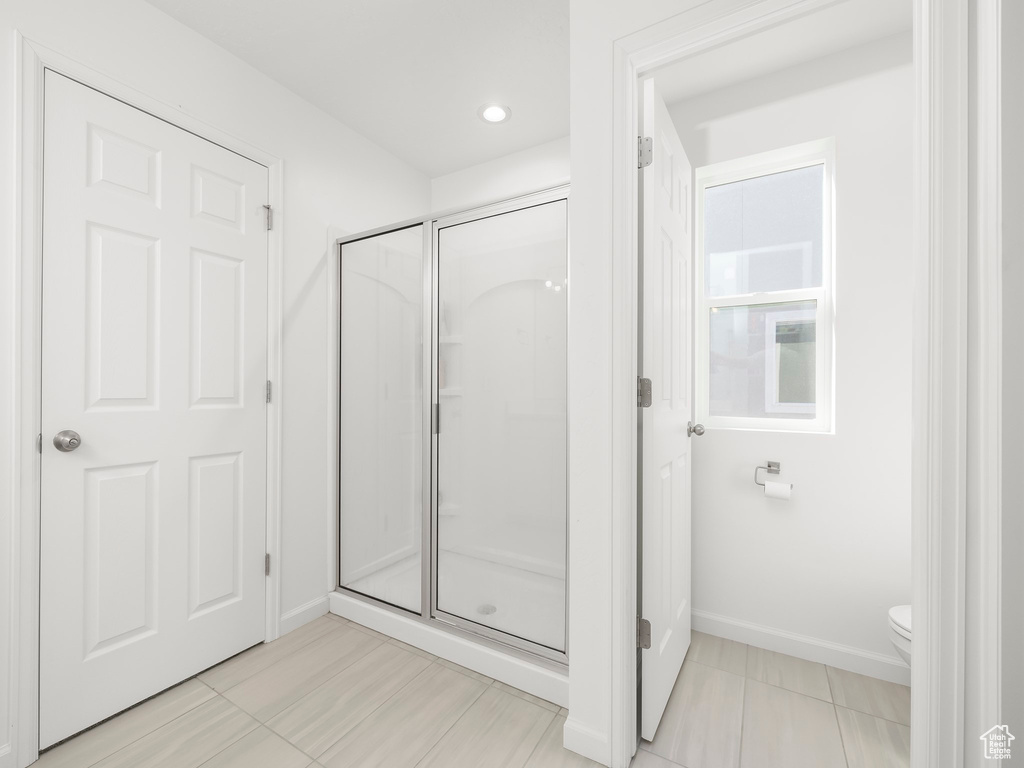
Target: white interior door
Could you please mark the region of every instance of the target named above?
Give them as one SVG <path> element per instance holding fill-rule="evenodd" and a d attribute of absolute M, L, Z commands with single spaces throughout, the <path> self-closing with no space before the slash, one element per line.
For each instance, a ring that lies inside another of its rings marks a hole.
<path fill-rule="evenodd" d="M 48 746 L 264 639 L 265 621 L 266 314 L 268 242 L 262 207 L 267 201 L 267 168 L 65 77 L 47 71 L 45 82 L 42 379 L 40 746 Z M 62 429 L 78 432 L 82 441 L 74 451 L 60 452 L 52 440 Z"/>
<path fill-rule="evenodd" d="M 653 739 L 690 642 L 690 568 L 691 442 L 686 428 L 692 416 L 691 333 L 690 305 L 692 274 L 690 211 L 691 167 L 653 78 L 643 83 L 642 134 L 653 139 L 653 163 L 642 171 L 643 201 L 642 376 L 652 380 L 653 403 L 642 411 L 642 616 L 651 623 L 651 648 L 642 652 L 641 736 Z"/>

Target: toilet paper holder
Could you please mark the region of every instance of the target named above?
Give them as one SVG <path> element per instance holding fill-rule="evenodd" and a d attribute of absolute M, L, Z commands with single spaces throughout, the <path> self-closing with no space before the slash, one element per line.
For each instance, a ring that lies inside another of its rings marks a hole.
<path fill-rule="evenodd" d="M 755 468 L 754 477 L 754 481 L 756 485 L 763 487 L 765 486 L 765 482 L 759 482 L 758 477 L 758 473 L 760 470 L 764 470 L 769 474 L 779 475 L 781 471 L 781 463 L 774 461 L 766 461 L 767 466 L 759 466 Z"/>

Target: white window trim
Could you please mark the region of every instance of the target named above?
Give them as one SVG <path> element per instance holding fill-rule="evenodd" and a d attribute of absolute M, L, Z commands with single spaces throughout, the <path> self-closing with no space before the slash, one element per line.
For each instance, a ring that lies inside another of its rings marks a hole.
<path fill-rule="evenodd" d="M 831 433 L 834 427 L 833 409 L 834 397 L 834 271 L 835 249 L 834 214 L 834 139 L 828 138 L 698 168 L 695 173 L 695 325 L 696 344 L 695 387 L 697 419 L 708 428 L 796 432 Z M 704 240 L 704 193 L 707 188 L 761 176 L 812 166 L 824 164 L 822 266 L 822 287 L 815 288 L 711 297 L 705 295 Z M 785 304 L 811 300 L 816 301 L 816 336 L 818 345 L 815 384 L 817 410 L 815 419 L 768 417 L 711 416 L 709 410 L 709 315 L 712 308 L 772 304 Z"/>

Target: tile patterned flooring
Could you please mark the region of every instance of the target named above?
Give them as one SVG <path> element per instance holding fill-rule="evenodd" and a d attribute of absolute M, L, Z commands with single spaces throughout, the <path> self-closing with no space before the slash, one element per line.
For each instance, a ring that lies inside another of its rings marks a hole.
<path fill-rule="evenodd" d="M 567 712 L 562 708 L 331 614 L 310 623 L 272 643 L 254 647 L 44 753 L 33 768 L 383 768 L 507 766 L 511 768 L 591 768 L 598 765 L 562 748 L 562 730 Z"/>
<path fill-rule="evenodd" d="M 910 688 L 709 635 L 693 632 L 690 648 L 654 741 L 641 743 L 633 768 L 903 768 L 909 767 L 910 721 Z"/>
<path fill-rule="evenodd" d="M 421 767 L 468 768 L 594 768 L 597 764 L 561 748 L 566 710 L 335 616 L 325 616 L 273 642 L 249 650 L 44 753 L 34 768 L 411 768 Z M 655 741 L 642 743 L 633 768 L 802 768 L 896 768 L 909 765 L 909 689 L 696 632 Z"/>

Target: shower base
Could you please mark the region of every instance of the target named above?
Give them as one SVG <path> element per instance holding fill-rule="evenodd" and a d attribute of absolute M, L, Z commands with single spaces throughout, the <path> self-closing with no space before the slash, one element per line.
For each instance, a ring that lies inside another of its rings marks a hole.
<path fill-rule="evenodd" d="M 438 558 L 438 610 L 560 651 L 565 650 L 565 579 L 441 549 Z M 418 606 L 420 599 L 420 559 L 417 554 L 345 586 L 355 591 L 401 607 Z"/>

